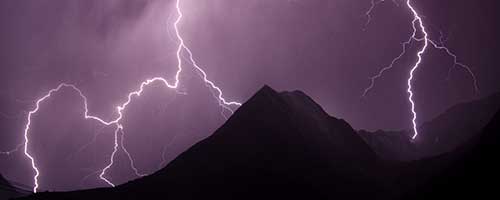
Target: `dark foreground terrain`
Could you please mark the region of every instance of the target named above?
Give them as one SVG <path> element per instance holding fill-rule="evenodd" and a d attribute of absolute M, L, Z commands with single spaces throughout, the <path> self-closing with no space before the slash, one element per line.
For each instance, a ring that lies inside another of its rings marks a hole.
<path fill-rule="evenodd" d="M 500 94 L 485 99 L 455 106 L 434 120 L 422 125 L 422 139 L 411 141 L 406 131 L 387 132 L 381 131 L 374 133 L 354 130 L 346 121 L 329 116 L 323 109 L 304 93 L 298 91 L 277 93 L 267 85 L 236 111 L 232 117 L 212 135 L 180 155 L 165 168 L 151 175 L 116 187 L 70 192 L 43 192 L 20 199 L 216 199 L 382 199 L 416 199 L 464 197 L 498 199 L 495 189 L 497 185 L 500 156 L 498 155 L 500 127 Z"/>

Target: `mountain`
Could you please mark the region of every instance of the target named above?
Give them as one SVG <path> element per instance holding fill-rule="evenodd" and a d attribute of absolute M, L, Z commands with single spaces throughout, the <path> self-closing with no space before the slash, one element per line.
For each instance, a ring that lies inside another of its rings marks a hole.
<path fill-rule="evenodd" d="M 500 93 L 496 93 L 486 98 L 466 103 L 459 104 L 450 108 L 443 114 L 429 122 L 425 123 L 421 126 L 421 138 L 415 142 L 420 146 L 420 155 L 425 156 L 433 156 L 454 150 L 476 136 L 492 119 L 500 108 Z"/>
<path fill-rule="evenodd" d="M 81 191 L 65 192 L 41 192 L 23 199 L 212 199 L 368 199 L 423 199 L 441 196 L 448 199 L 449 193 L 460 194 L 468 192 L 467 187 L 476 188 L 469 193 L 480 193 L 482 188 L 491 188 L 496 185 L 484 182 L 480 178 L 493 182 L 497 179 L 498 157 L 495 151 L 498 147 L 500 117 L 495 96 L 453 107 L 432 121 L 423 125 L 428 130 L 443 130 L 436 136 L 424 134 L 420 137 L 441 138 L 439 144 L 447 145 L 446 148 L 432 148 L 433 153 L 440 151 L 447 151 L 434 156 L 421 157 L 422 148 L 437 140 L 425 138 L 412 142 L 404 132 L 387 132 L 381 131 L 374 133 L 355 131 L 346 121 L 329 116 L 322 108 L 306 95 L 299 91 L 278 93 L 266 85 L 244 104 L 211 136 L 195 145 L 183 153 L 161 170 L 149 176 L 141 178 L 113 188 L 104 188 Z M 406 161 L 402 159 L 388 159 L 406 155 L 414 156 L 414 160 Z M 493 119 L 486 128 L 478 126 L 482 123 L 487 124 L 489 114 Z M 406 150 L 398 155 L 395 149 Z M 467 117 L 478 117 L 468 122 Z M 383 155 L 384 151 L 392 153 Z M 453 191 L 457 187 L 461 191 Z M 460 137 L 456 134 L 466 134 Z"/>
<path fill-rule="evenodd" d="M 387 197 L 391 193 L 387 185 L 376 183 L 378 157 L 349 124 L 343 120 L 329 116 L 322 108 L 306 95 L 300 91 L 278 93 L 266 85 L 235 112 L 226 123 L 211 136 L 195 145 L 178 157 L 163 169 L 150 176 L 130 182 L 112 189 L 100 189 L 77 192 L 55 193 L 38 193 L 35 199 L 87 199 L 91 198 L 130 199 L 161 197 L 167 199 L 272 199 L 297 198 L 320 199 L 336 197 L 349 198 Z"/>
<path fill-rule="evenodd" d="M 475 136 L 472 141 L 468 142 L 455 151 L 439 157 L 446 159 L 454 159 L 453 163 L 447 167 L 440 173 L 429 181 L 419 186 L 416 192 L 408 194 L 406 199 L 426 199 L 430 198 L 437 199 L 460 199 L 464 198 L 473 199 L 479 199 L 498 198 L 497 186 L 496 182 L 500 179 L 500 157 L 498 156 L 500 152 L 500 110 L 482 131 L 481 134 Z M 418 162 L 427 162 L 425 159 Z"/>
<path fill-rule="evenodd" d="M 408 132 L 402 131 L 387 131 L 379 130 L 374 132 L 370 132 L 363 130 L 359 130 L 358 133 L 371 147 L 377 154 L 381 159 L 395 161 L 407 161 L 416 160 L 420 158 L 420 154 L 418 152 L 417 146 L 412 140 Z"/>
<path fill-rule="evenodd" d="M 381 157 L 388 160 L 416 160 L 440 155 L 454 150 L 476 136 L 488 123 L 500 108 L 500 92 L 485 98 L 453 106 L 432 120 L 423 124 L 419 128 L 419 136 L 414 142 L 409 135 L 413 134 L 409 131 L 384 131 L 370 132 L 362 130 L 358 132 L 363 138 L 377 153 Z"/>

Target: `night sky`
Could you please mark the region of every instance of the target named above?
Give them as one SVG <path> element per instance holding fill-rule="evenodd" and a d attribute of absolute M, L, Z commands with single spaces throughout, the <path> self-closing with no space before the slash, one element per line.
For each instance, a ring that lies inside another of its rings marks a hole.
<path fill-rule="evenodd" d="M 410 36 L 412 16 L 401 0 L 399 7 L 390 0 L 379 4 L 373 10 L 371 23 L 364 28 L 367 19 L 365 13 L 371 5 L 370 0 L 183 0 L 181 5 L 184 17 L 179 26 L 186 43 L 208 75 L 223 91 L 226 99 L 244 102 L 266 83 L 277 90 L 302 90 L 320 104 L 330 115 L 347 120 L 355 129 L 375 129 L 397 130 L 410 128 L 410 114 L 406 91 L 406 79 L 420 44 L 416 43 L 406 50 L 410 52 L 378 81 L 365 98 L 361 97 L 365 88 L 370 84 L 369 77 L 374 75 L 401 52 L 401 43 Z M 176 70 L 175 52 L 178 44 L 173 28 L 176 17 L 175 1 L 63 0 L 4 0 L 0 5 L 0 151 L 8 151 L 23 142 L 23 131 L 28 111 L 34 108 L 34 101 L 62 82 L 76 84 L 89 99 L 90 113 L 110 120 L 116 116 L 115 107 L 145 79 L 156 76 L 172 79 Z M 431 119 L 453 104 L 479 98 L 500 91 L 500 68 L 497 63 L 499 49 L 497 13 L 500 3 L 495 0 L 468 1 L 464 0 L 415 0 L 413 3 L 422 16 L 431 38 L 437 40 L 443 35 L 446 46 L 458 56 L 460 62 L 469 65 L 476 76 L 480 92 L 475 93 L 472 79 L 467 72 L 458 67 L 449 72 L 454 60 L 442 51 L 428 49 L 421 66 L 416 73 L 414 88 L 419 124 Z M 153 85 L 129 107 L 123 122 L 126 136 L 125 144 L 135 160 L 137 168 L 144 173 L 152 173 L 194 143 L 208 136 L 225 121 L 220 107 L 192 67 L 186 64 L 178 92 L 166 89 L 159 84 Z M 83 120 L 83 103 L 74 91 L 64 90 L 45 102 L 33 119 L 30 150 L 36 157 L 42 173 L 40 177 L 41 190 L 69 190 L 107 186 L 98 177 L 96 172 L 105 166 L 111 154 L 114 128 Z M 12 180 L 31 186 L 33 171 L 23 153 L 20 151 L 8 156 L 0 155 L 0 173 Z M 136 178 L 124 154 L 119 152 L 116 164 L 107 174 L 114 183 L 121 183 Z"/>

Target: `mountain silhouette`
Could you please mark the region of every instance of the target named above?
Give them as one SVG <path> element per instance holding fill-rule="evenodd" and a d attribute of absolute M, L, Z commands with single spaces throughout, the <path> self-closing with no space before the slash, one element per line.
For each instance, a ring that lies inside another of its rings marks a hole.
<path fill-rule="evenodd" d="M 443 198 L 447 199 L 460 198 L 479 199 L 498 198 L 497 186 L 496 181 L 500 180 L 500 159 L 498 155 L 500 152 L 500 110 L 482 131 L 471 140 L 457 149 L 456 151 L 439 156 L 440 159 L 447 160 L 452 160 L 452 164 L 448 166 L 437 175 L 433 177 L 427 182 L 420 184 L 415 192 L 407 194 L 408 199 L 424 199 L 431 198 L 436 199 Z M 429 159 L 418 161 L 419 163 L 428 162 Z"/>
<path fill-rule="evenodd" d="M 450 142 L 446 153 L 408 161 L 387 158 L 396 155 L 382 156 L 382 147 L 391 151 L 409 143 L 407 155 L 420 153 L 418 140 L 414 143 L 405 139 L 409 135 L 381 131 L 374 133 L 355 131 L 346 121 L 329 116 L 322 108 L 306 95 L 299 91 L 278 93 L 268 86 L 264 86 L 229 118 L 226 123 L 208 138 L 196 144 L 183 153 L 161 170 L 149 176 L 141 178 L 113 188 L 105 188 L 68 192 L 42 192 L 21 199 L 201 199 L 384 199 L 420 199 L 432 197 L 436 188 L 448 188 L 464 183 L 460 174 L 469 174 L 467 178 L 471 178 L 486 165 L 497 166 L 492 164 L 497 156 L 490 150 L 498 147 L 498 127 L 500 114 L 496 115 L 486 128 L 481 132 L 482 126 L 475 132 L 479 122 L 483 123 L 488 114 L 481 116 L 481 120 L 472 120 L 474 125 L 454 124 L 461 121 L 463 117 L 475 117 L 471 114 L 451 119 L 456 114 L 466 114 L 470 111 L 481 114 L 476 105 L 492 106 L 491 113 L 497 112 L 495 104 L 482 104 L 494 100 L 482 100 L 453 107 L 442 115 L 421 127 L 439 127 L 443 130 L 458 130 L 454 126 L 469 127 L 467 135 L 457 141 Z M 493 173 L 494 168 L 487 167 L 483 174 Z M 439 133 L 441 138 L 451 137 L 449 133 Z M 472 167 L 463 167 L 470 163 L 477 163 Z M 476 187 L 483 187 L 476 178 Z M 439 122 L 443 123 L 442 127 L 434 124 Z M 448 184 L 448 178 L 456 181 Z M 372 134 L 368 138 L 365 134 Z"/>
<path fill-rule="evenodd" d="M 485 98 L 465 103 L 461 103 L 451 107 L 435 118 L 425 123 L 419 127 L 419 137 L 415 140 L 411 140 L 412 131 L 382 131 L 370 132 L 362 130 L 358 132 L 380 157 L 389 160 L 416 160 L 436 156 L 453 151 L 476 136 L 488 123 L 500 108 L 500 93 L 496 93 Z"/>
<path fill-rule="evenodd" d="M 77 192 L 49 193 L 38 193 L 35 199 L 83 199 L 94 198 L 123 199 L 153 198 L 157 196 L 167 199 L 192 199 L 211 198 L 224 199 L 313 198 L 325 199 L 332 196 L 361 198 L 385 195 L 387 192 L 383 185 L 376 184 L 373 171 L 378 159 L 373 151 L 347 122 L 330 116 L 308 96 L 299 91 L 278 93 L 266 85 L 244 104 L 212 135 L 183 153 L 161 170 L 150 176 L 127 183 L 112 189 L 99 189 Z"/>
<path fill-rule="evenodd" d="M 466 103 L 459 104 L 450 108 L 446 112 L 429 122 L 425 123 L 421 126 L 421 138 L 415 142 L 419 146 L 419 154 L 423 157 L 433 156 L 452 151 L 467 142 L 476 137 L 481 130 L 490 122 L 500 108 L 500 93 L 496 93 L 486 98 Z"/>

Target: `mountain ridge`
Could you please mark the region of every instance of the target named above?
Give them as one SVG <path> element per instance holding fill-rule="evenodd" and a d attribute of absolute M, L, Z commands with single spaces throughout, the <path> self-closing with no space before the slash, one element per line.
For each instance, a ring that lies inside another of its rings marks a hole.
<path fill-rule="evenodd" d="M 398 160 L 409 161 L 427 158 L 453 151 L 457 148 L 471 139 L 484 128 L 500 108 L 500 92 L 492 94 L 487 97 L 468 102 L 460 103 L 452 106 L 442 113 L 433 119 L 422 124 L 419 128 L 420 135 L 416 140 L 410 139 L 411 131 L 387 131 L 379 130 L 375 132 L 370 132 L 363 130 L 357 131 L 369 145 L 376 151 L 378 155 L 388 160 Z"/>
<path fill-rule="evenodd" d="M 278 198 L 299 199 L 332 199 L 336 198 L 361 199 L 369 198 L 382 199 L 406 199 L 410 194 L 416 196 L 416 190 L 428 190 L 425 183 L 435 180 L 435 176 L 453 164 L 476 143 L 472 141 L 459 151 L 427 159 L 412 161 L 393 161 L 380 157 L 362 134 L 354 129 L 344 120 L 329 116 L 322 108 L 303 92 L 297 91 L 279 93 L 268 86 L 264 86 L 235 112 L 215 133 L 191 147 L 176 158 L 164 168 L 149 176 L 126 183 L 113 188 L 104 188 L 81 191 L 50 193 L 46 191 L 24 199 L 84 199 L 95 198 L 118 199 L 133 199 L 161 197 L 172 199 L 196 199 L 207 198 L 230 199 L 274 199 Z"/>
<path fill-rule="evenodd" d="M 277 92 L 268 86 L 265 86 L 246 102 L 212 135 L 181 154 L 164 168 L 149 176 L 126 183 L 115 188 L 88 190 L 83 192 L 41 193 L 36 194 L 37 199 L 93 198 L 98 194 L 103 197 L 101 193 L 109 194 L 106 198 L 132 199 L 159 196 L 176 199 L 196 199 L 210 196 L 222 199 L 249 199 L 262 198 L 262 194 L 276 198 L 327 198 L 333 194 L 346 197 L 355 196 L 360 198 L 370 196 L 383 196 L 388 190 L 382 185 L 373 182 L 372 166 L 377 162 L 376 154 L 371 149 L 346 121 L 329 116 L 319 105 L 302 92 Z M 361 187 L 364 192 L 357 192 Z M 160 184 L 164 189 L 157 188 Z"/>

